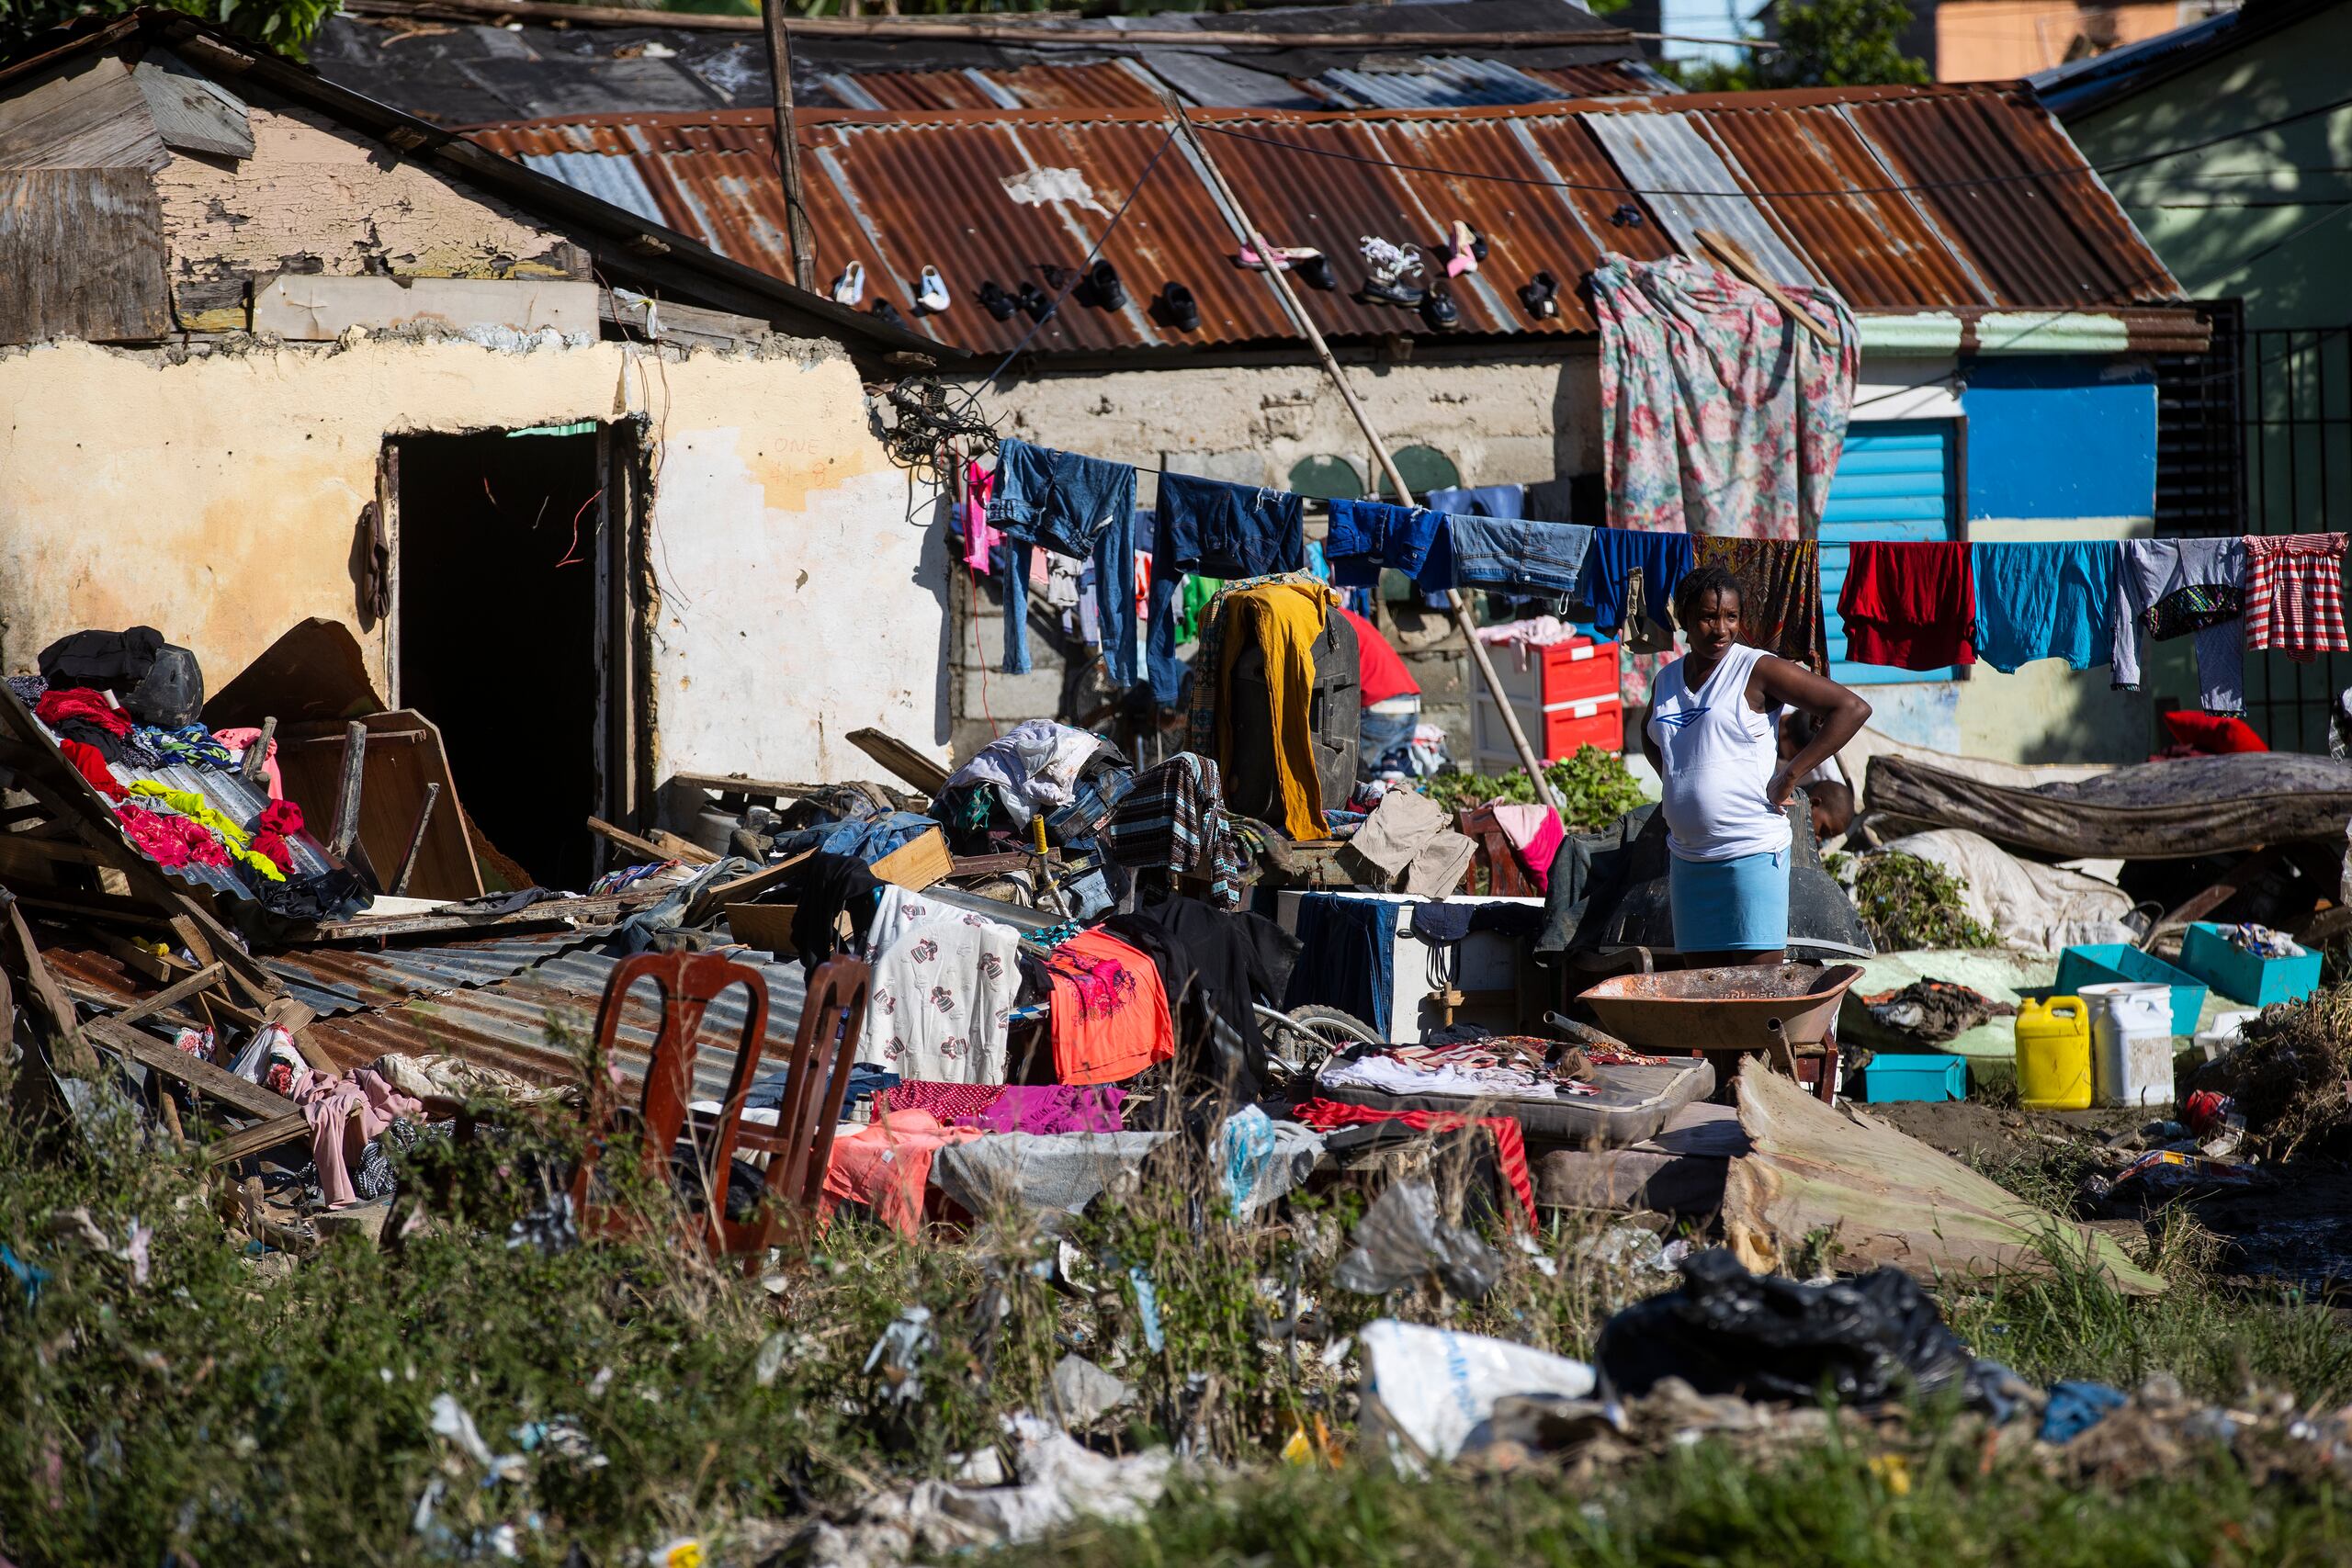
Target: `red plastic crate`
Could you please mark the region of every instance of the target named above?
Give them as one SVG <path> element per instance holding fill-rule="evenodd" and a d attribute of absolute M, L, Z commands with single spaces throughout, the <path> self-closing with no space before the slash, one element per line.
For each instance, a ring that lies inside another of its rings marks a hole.
<path fill-rule="evenodd" d="M 1521 711 L 1532 705 L 1548 709 L 1562 704 L 1620 695 L 1620 663 L 1617 643 L 1580 637 L 1556 643 L 1526 647 L 1527 668 L 1520 668 L 1521 646 L 1508 644 L 1492 646 L 1487 649 L 1504 691 Z"/>
<path fill-rule="evenodd" d="M 1524 702 L 1512 705 L 1530 742 L 1546 762 L 1572 756 L 1581 746 L 1591 745 L 1614 755 L 1622 751 L 1623 741 L 1623 708 L 1618 697 L 1611 695 L 1574 700 L 1532 714 Z M 1518 757 L 1498 709 L 1482 691 L 1473 695 L 1473 753 L 1481 771 L 1518 768 Z"/>

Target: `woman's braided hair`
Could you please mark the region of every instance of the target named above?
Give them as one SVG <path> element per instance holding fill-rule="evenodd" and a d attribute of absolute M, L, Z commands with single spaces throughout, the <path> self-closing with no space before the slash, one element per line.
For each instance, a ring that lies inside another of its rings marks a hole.
<path fill-rule="evenodd" d="M 1740 584 L 1732 573 L 1718 564 L 1703 564 L 1696 567 L 1682 578 L 1673 594 L 1672 608 L 1678 626 L 1687 632 L 1691 625 L 1695 607 L 1708 593 L 1726 593 L 1736 602 L 1743 598 Z"/>

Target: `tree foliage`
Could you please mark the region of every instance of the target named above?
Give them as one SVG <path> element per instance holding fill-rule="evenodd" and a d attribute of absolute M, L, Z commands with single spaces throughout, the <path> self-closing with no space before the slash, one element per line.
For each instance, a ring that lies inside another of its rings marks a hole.
<path fill-rule="evenodd" d="M 328 17 L 339 9 L 339 0 L 143 0 L 148 4 L 193 16 L 254 40 L 277 52 L 300 60 L 305 44 Z M 0 0 L 0 51 L 13 51 L 44 32 L 87 18 L 118 17 L 135 9 L 142 0 Z"/>
<path fill-rule="evenodd" d="M 1900 0 L 1778 0 L 1771 13 L 1778 50 L 1758 50 L 1737 63 L 1693 62 L 1683 64 L 1678 73 L 1685 85 L 1700 91 L 1766 90 L 1804 87 L 1928 83 L 1932 78 L 1923 61 L 1902 53 L 1900 36 L 1913 20 L 1913 12 Z"/>

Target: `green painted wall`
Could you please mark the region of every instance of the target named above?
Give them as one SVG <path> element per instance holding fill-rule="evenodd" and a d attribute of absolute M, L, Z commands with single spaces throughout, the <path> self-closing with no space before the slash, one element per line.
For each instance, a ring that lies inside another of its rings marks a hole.
<path fill-rule="evenodd" d="M 2249 327 L 2338 325 L 2352 319 L 2352 108 L 2347 108 L 2109 175 L 2107 184 L 2192 298 L 2245 297 Z M 2091 163 L 2103 169 L 2173 145 L 2204 141 L 2344 97 L 2352 60 L 2352 6 L 2339 6 L 2219 60 L 2069 122 L 2067 129 Z"/>

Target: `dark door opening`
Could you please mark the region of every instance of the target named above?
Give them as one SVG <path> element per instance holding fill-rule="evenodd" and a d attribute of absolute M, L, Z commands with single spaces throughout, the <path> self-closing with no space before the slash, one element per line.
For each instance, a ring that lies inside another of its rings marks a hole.
<path fill-rule="evenodd" d="M 496 433 L 413 436 L 394 440 L 398 503 L 398 656 L 400 701 L 438 725 L 461 804 L 486 839 L 543 886 L 571 890 L 586 886 L 595 873 L 594 849 L 584 818 L 600 811 L 599 723 L 605 661 L 599 656 L 603 462 L 598 434 Z"/>

